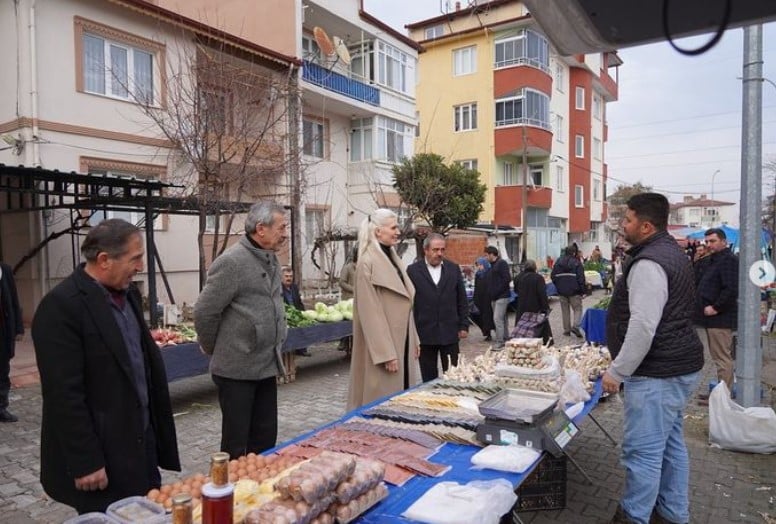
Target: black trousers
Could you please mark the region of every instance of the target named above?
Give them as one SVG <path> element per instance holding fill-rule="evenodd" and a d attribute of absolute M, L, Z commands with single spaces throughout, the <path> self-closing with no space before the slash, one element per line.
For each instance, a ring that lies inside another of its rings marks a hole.
<path fill-rule="evenodd" d="M 212 378 L 218 389 L 219 402 L 222 414 L 222 427 L 221 450 L 228 453 L 232 459 L 251 453 L 260 453 L 275 446 L 277 437 L 277 384 L 274 376 L 259 381 L 230 379 L 213 374 Z"/>
<path fill-rule="evenodd" d="M 0 349 L 0 410 L 7 408 L 9 404 L 9 395 L 11 383 L 10 382 L 10 362 L 11 358 L 6 350 Z"/>
<path fill-rule="evenodd" d="M 438 378 L 438 361 L 441 356 L 443 372 L 446 372 L 451 364 L 454 366 L 458 366 L 459 344 L 457 343 L 446 345 L 427 345 L 421 344 L 419 361 L 421 376 L 424 383 Z"/>

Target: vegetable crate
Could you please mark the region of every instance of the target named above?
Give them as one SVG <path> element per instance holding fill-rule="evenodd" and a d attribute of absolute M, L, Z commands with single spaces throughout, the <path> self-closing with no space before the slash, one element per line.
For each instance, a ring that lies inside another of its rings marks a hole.
<path fill-rule="evenodd" d="M 567 462 L 565 454 L 557 458 L 549 454 L 545 454 L 544 458 L 535 469 L 516 490 L 518 499 L 511 513 L 502 518 L 502 524 L 521 522 L 513 517 L 519 512 L 545 510 L 557 510 L 566 508 L 567 484 Z"/>

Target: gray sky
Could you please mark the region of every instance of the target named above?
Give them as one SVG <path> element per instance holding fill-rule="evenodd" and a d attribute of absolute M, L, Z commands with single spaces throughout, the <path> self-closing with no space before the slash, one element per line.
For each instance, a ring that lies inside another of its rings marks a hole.
<path fill-rule="evenodd" d="M 712 174 L 719 169 L 714 179 L 714 195 L 717 200 L 736 202 L 740 200 L 741 92 L 743 45 L 743 28 L 728 30 L 715 48 L 697 57 L 683 57 L 666 42 L 622 49 L 619 53 L 625 64 L 619 68 L 619 100 L 608 105 L 609 138 L 605 153 L 609 169 L 609 194 L 621 183 L 643 182 L 668 195 L 672 201 L 680 200 L 683 194 L 711 194 Z M 439 0 L 364 0 L 365 10 L 403 33 L 405 24 L 439 15 Z M 776 160 L 776 87 L 763 82 L 763 161 Z M 763 76 L 776 82 L 776 22 L 763 26 Z M 701 36 L 676 42 L 684 48 L 692 48 L 703 44 L 709 36 Z M 772 193 L 774 184 L 766 181 L 762 194 Z M 776 175 L 763 171 L 764 178 L 773 180 Z"/>

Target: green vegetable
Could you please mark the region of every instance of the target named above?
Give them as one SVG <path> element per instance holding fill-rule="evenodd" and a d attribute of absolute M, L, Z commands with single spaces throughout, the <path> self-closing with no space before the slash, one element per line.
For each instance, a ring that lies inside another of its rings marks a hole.
<path fill-rule="evenodd" d="M 611 298 L 611 296 L 607 296 L 603 298 L 600 301 L 592 307 L 592 309 L 597 309 L 608 310 L 610 304 Z"/>
<path fill-rule="evenodd" d="M 285 311 L 288 327 L 306 327 L 311 326 L 317 323 L 313 320 L 305 317 L 302 312 L 291 305 L 285 303 Z"/>

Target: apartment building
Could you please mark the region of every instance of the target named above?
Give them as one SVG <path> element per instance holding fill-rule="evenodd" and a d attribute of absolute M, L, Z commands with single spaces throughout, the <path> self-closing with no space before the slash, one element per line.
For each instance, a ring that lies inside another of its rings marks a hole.
<path fill-rule="evenodd" d="M 285 204 L 289 199 L 287 174 L 264 160 L 273 156 L 287 158 L 288 100 L 298 95 L 288 86 L 300 63 L 294 55 L 296 37 L 288 37 L 287 55 L 166 8 L 163 1 L 125 0 L 59 0 L 55 2 L 18 1 L 0 3 L 0 43 L 5 52 L 0 60 L 0 136 L 14 147 L 0 148 L 0 163 L 104 175 L 159 179 L 177 186 L 169 189 L 169 196 L 208 195 L 215 200 L 252 199 L 272 188 L 274 197 Z M 143 215 L 133 210 L 73 209 L 0 215 L 0 247 L 4 261 L 14 264 L 49 236 L 57 237 L 21 267 L 17 277 L 27 320 L 41 296 L 81 262 L 78 247 L 89 224 L 107 217 L 120 217 L 144 225 Z M 198 216 L 161 215 L 154 222 L 156 245 L 177 304 L 195 302 L 199 289 Z M 251 141 L 252 131 L 243 115 L 279 115 L 261 130 L 265 140 L 260 144 Z M 298 13 L 293 3 L 277 2 L 288 6 L 285 12 L 279 6 L 278 17 L 293 21 Z M 176 136 L 164 131 L 162 127 L 177 116 L 180 120 Z M 211 164 L 225 166 L 203 186 L 202 181 Z M 229 155 L 249 143 L 259 152 L 251 161 L 245 151 Z M 163 303 L 172 301 L 159 279 L 157 293 Z M 237 89 L 235 78 L 242 84 L 260 83 L 259 90 Z M 195 108 L 199 113 L 176 112 L 177 107 Z M 140 274 L 138 283 L 145 294 L 146 275 Z M 201 239 L 205 245 L 213 241 L 212 231 Z M 207 115 L 207 121 L 184 117 L 188 115 Z M 246 100 L 246 95 L 258 92 L 262 95 Z M 190 161 L 199 154 L 197 166 Z M 244 134 L 235 134 L 241 124 Z M 214 230 L 211 217 L 206 224 Z"/>
<path fill-rule="evenodd" d="M 692 228 L 707 228 L 714 227 L 724 224 L 737 227 L 738 223 L 738 215 L 735 203 L 716 200 L 704 194 L 697 196 L 685 195 L 681 202 L 670 204 L 669 225 L 681 225 Z"/>
<path fill-rule="evenodd" d="M 617 99 L 616 69 L 621 63 L 615 52 L 590 55 L 560 56 L 545 37 L 543 31 L 520 0 L 492 0 L 453 10 L 436 17 L 407 25 L 411 37 L 425 49 L 419 56 L 417 95 L 419 130 L 415 150 L 439 153 L 447 159 L 478 169 L 488 190 L 481 222 L 492 227 L 492 242 L 500 246 L 509 259 L 516 261 L 522 257 L 521 244 L 525 239 L 527 256 L 542 263 L 548 255 L 556 258 L 562 246 L 575 241 L 586 251 L 598 244 L 605 249 L 607 167 L 605 161 L 605 146 L 607 139 L 606 104 Z"/>

